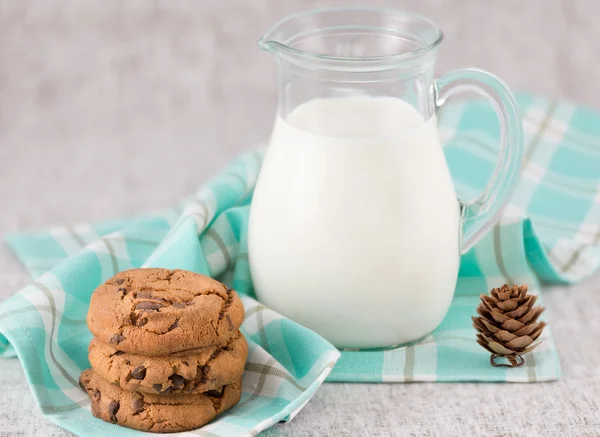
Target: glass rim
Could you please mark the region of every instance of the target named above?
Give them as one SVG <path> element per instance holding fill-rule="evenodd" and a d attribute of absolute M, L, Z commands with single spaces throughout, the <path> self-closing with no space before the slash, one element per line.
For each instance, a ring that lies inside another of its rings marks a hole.
<path fill-rule="evenodd" d="M 310 59 L 334 62 L 349 62 L 376 63 L 383 62 L 387 63 L 394 62 L 399 62 L 426 54 L 440 45 L 443 40 L 444 36 L 441 30 L 432 20 L 421 14 L 393 8 L 374 6 L 335 6 L 299 12 L 288 16 L 279 21 L 269 30 L 263 36 L 259 41 L 259 46 L 267 52 L 272 52 L 281 51 L 288 54 Z M 414 21 L 419 21 L 428 25 L 436 32 L 435 39 L 416 49 L 401 53 L 381 56 L 359 56 L 346 57 L 315 53 L 308 51 L 297 49 L 279 41 L 271 39 L 274 33 L 284 25 L 289 22 L 298 18 L 337 11 L 337 12 L 350 11 L 365 11 L 398 15 L 406 17 Z"/>

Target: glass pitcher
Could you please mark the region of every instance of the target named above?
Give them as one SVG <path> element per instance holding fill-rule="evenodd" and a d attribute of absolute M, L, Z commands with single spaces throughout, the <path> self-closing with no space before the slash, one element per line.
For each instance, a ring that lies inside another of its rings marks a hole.
<path fill-rule="evenodd" d="M 260 46 L 277 57 L 279 69 L 279 102 L 277 118 L 252 200 L 248 234 L 250 268 L 257 298 L 277 312 L 321 334 L 339 348 L 364 349 L 392 347 L 416 341 L 436 329 L 449 309 L 456 284 L 461 254 L 468 250 L 497 220 L 517 180 L 523 153 L 522 128 L 515 101 L 504 83 L 489 73 L 473 69 L 457 70 L 435 80 L 432 74 L 437 51 L 442 41 L 442 32 L 428 18 L 395 10 L 367 7 L 330 8 L 294 15 L 280 22 L 260 40 Z M 497 112 L 502 132 L 499 162 L 485 190 L 476 199 L 457 199 L 438 136 L 436 112 L 448 97 L 465 90 L 473 90 L 490 99 Z"/>

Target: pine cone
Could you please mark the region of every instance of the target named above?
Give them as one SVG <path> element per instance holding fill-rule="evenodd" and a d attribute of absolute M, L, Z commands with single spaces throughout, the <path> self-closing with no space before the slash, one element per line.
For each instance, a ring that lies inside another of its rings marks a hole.
<path fill-rule="evenodd" d="M 536 342 L 545 327 L 545 322 L 537 321 L 544 308 L 534 306 L 538 296 L 526 293 L 528 289 L 526 285 L 508 287 L 505 283 L 501 288 L 492 289 L 489 296 L 484 294 L 480 296 L 482 302 L 477 306 L 477 312 L 480 317 L 472 317 L 474 327 L 478 331 L 477 342 L 492 354 L 490 361 L 493 366 L 508 366 L 500 364 L 496 364 L 494 360 L 499 357 L 505 357 L 510 363 L 509 367 L 516 367 L 522 365 L 524 361 L 521 355 L 526 354 L 538 346 L 542 342 Z"/>

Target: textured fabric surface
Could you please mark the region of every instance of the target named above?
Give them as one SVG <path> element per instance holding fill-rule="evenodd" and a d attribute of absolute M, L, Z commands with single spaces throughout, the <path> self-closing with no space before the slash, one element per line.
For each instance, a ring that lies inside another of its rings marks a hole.
<path fill-rule="evenodd" d="M 107 424 L 90 422 L 87 398 L 77 389 L 76 376 L 88 364 L 85 351 L 89 336 L 81 318 L 93 288 L 118 271 L 143 265 L 187 269 L 218 277 L 246 295 L 252 295 L 245 238 L 248 207 L 261 162 L 262 152 L 246 153 L 177 208 L 130 219 L 57 228 L 33 234 L 17 234 L 8 241 L 34 276 L 51 269 L 0 307 L 0 328 L 21 358 L 43 412 L 54 421 L 79 434 L 92 431 L 102 434 Z M 589 173 L 582 174 L 582 165 L 573 163 L 579 153 L 586 153 L 590 162 L 597 158 L 588 146 L 572 139 L 588 136 L 598 116 L 588 111 L 528 96 L 519 97 L 524 118 L 541 116 L 536 128 L 528 130 L 524 176 L 502 222 L 462 258 L 459 282 L 450 312 L 440 327 L 427 340 L 408 348 L 382 352 L 345 352 L 330 377 L 334 381 L 543 381 L 557 378 L 559 370 L 553 343 L 546 332 L 543 346 L 528 356 L 526 367 L 508 370 L 489 367 L 485 358 L 487 353 L 474 344 L 470 319 L 480 291 L 505 282 L 527 282 L 537 287 L 537 277 L 554 282 L 582 279 L 598 266 L 595 235 L 578 231 L 598 222 L 596 183 L 600 166 L 591 164 Z M 294 414 L 308 401 L 340 356 L 333 347 L 310 332 L 258 305 L 250 296 L 244 299 L 248 316 L 243 327 L 252 340 L 248 371 L 257 376 L 245 378 L 243 404 L 208 427 L 217 435 L 241 434 L 260 430 Z M 449 120 L 442 120 L 442 132 L 450 137 L 445 152 L 451 168 L 470 161 L 473 169 L 482 169 L 494 147 L 493 112 L 478 103 L 456 105 Z M 551 137 L 552 154 L 562 155 L 557 164 L 532 148 L 547 140 L 545 130 L 560 123 L 565 127 L 561 138 Z M 458 171 L 457 184 L 464 191 L 478 191 L 486 184 L 477 171 Z M 558 188 L 563 203 L 581 201 L 586 208 L 574 219 L 571 210 L 562 208 L 562 215 L 553 209 Z M 562 233 L 537 231 L 526 216 L 531 210 L 541 222 L 552 219 L 552 231 L 558 227 Z M 569 176 L 571 185 L 557 183 L 556 178 Z M 533 165 L 539 169 L 534 179 L 527 173 Z M 539 190 L 546 194 L 537 204 L 533 200 Z M 13 348 L 5 343 L 5 355 L 11 355 Z M 576 245 L 563 243 L 578 239 L 584 240 Z"/>

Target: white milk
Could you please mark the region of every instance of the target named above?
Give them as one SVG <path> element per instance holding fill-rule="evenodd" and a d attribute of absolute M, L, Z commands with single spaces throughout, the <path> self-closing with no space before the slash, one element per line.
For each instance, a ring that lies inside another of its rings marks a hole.
<path fill-rule="evenodd" d="M 435 329 L 447 312 L 454 292 L 459 264 L 459 206 L 438 137 L 435 116 L 426 122 L 412 106 L 399 99 L 382 97 L 349 97 L 312 100 L 296 108 L 286 120 L 277 120 L 256 188 L 251 208 L 249 230 L 249 257 L 252 276 L 258 298 L 272 309 L 317 332 L 340 348 L 366 348 L 390 346 L 417 340 Z"/>

